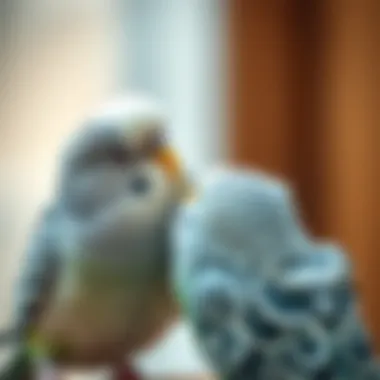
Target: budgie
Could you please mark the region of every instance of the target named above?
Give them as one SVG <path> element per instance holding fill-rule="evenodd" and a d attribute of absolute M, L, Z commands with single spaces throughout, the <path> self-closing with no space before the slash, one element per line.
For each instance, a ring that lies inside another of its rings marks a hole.
<path fill-rule="evenodd" d="M 380 379 L 380 374 L 369 334 L 361 316 L 359 301 L 352 282 L 353 272 L 352 266 L 343 248 L 333 243 L 313 239 L 303 224 L 297 201 L 290 187 L 280 180 L 259 172 L 236 168 L 217 171 L 198 190 L 197 197 L 180 208 L 172 229 L 173 256 L 171 277 L 182 311 L 190 325 L 199 348 L 218 377 L 225 380 L 366 380 Z"/>
<path fill-rule="evenodd" d="M 168 139 L 166 117 L 158 104 L 148 98 L 132 95 L 112 100 L 87 118 L 65 145 L 59 158 L 54 196 L 43 212 L 33 231 L 16 286 L 14 330 L 19 344 L 17 354 L 2 374 L 0 379 L 24 380 L 32 378 L 36 363 L 46 363 L 58 369 L 62 366 L 90 367 L 110 364 L 114 369 L 114 379 L 134 378 L 133 369 L 123 362 L 125 358 L 156 339 L 176 315 L 176 306 L 171 294 L 168 278 L 168 261 L 169 257 L 168 230 L 169 221 L 180 200 L 187 193 L 188 183 L 184 167 Z"/>

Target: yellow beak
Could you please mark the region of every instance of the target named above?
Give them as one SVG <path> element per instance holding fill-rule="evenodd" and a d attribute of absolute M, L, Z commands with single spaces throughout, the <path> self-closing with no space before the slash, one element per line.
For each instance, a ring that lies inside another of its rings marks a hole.
<path fill-rule="evenodd" d="M 178 183 L 181 189 L 180 191 L 182 195 L 180 196 L 186 201 L 192 201 L 195 197 L 195 193 L 190 182 L 188 182 L 184 173 L 184 169 L 179 158 L 174 150 L 169 146 L 165 145 L 157 152 L 154 159 L 156 163 L 162 167 L 172 180 Z"/>
<path fill-rule="evenodd" d="M 182 176 L 182 167 L 179 159 L 177 155 L 173 149 L 168 146 L 163 146 L 156 154 L 154 159 L 157 164 L 164 168 L 164 169 L 169 175 L 173 180 L 179 180 Z"/>

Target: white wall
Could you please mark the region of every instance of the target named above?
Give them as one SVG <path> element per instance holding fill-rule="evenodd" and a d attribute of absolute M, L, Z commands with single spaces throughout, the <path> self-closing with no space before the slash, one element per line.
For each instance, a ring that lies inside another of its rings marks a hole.
<path fill-rule="evenodd" d="M 227 150 L 225 123 L 225 69 L 224 64 L 225 26 L 225 2 L 218 0 L 154 0 L 130 0 L 124 7 L 125 25 L 124 46 L 126 74 L 125 79 L 126 87 L 142 90 L 154 94 L 163 100 L 171 118 L 171 127 L 174 140 L 195 176 L 203 173 L 208 166 L 220 161 L 226 156 Z M 166 339 L 140 361 L 148 372 L 173 373 L 198 373 L 205 370 L 205 364 L 198 354 L 187 326 L 181 323 L 170 333 Z"/>

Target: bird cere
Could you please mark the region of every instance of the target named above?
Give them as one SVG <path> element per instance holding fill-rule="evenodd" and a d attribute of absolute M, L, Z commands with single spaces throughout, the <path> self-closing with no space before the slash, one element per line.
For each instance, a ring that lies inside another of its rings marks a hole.
<path fill-rule="evenodd" d="M 101 365 L 111 366 L 114 380 L 141 379 L 130 363 L 133 354 L 153 343 L 181 313 L 192 328 L 199 349 L 208 361 L 217 378 L 227 380 L 367 380 L 380 378 L 369 336 L 358 309 L 358 300 L 352 285 L 352 269 L 345 251 L 335 244 L 315 241 L 304 226 L 292 189 L 283 182 L 260 172 L 234 167 L 210 172 L 206 181 L 193 188 L 183 161 L 174 149 L 167 129 L 168 121 L 161 107 L 152 100 L 139 96 L 125 96 L 111 101 L 86 119 L 65 145 L 58 163 L 58 172 L 54 196 L 39 217 L 28 244 L 16 288 L 13 325 L 0 336 L 0 344 L 18 343 L 16 353 L 0 375 L 0 380 L 31 380 L 37 377 L 36 367 L 51 368 L 58 375 L 62 366 L 92 368 Z"/>

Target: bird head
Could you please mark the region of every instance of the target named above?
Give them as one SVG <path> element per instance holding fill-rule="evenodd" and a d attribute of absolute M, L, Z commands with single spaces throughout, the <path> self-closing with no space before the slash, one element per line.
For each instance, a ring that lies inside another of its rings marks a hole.
<path fill-rule="evenodd" d="M 186 240 L 181 235 L 190 236 L 189 239 L 194 239 L 188 231 L 192 229 L 196 234 L 198 240 L 205 239 L 215 252 L 224 252 L 228 257 L 231 252 L 250 263 L 251 267 L 262 273 L 264 268 L 270 268 L 284 257 L 298 255 L 308 240 L 308 233 L 302 221 L 297 202 L 290 186 L 276 178 L 258 171 L 236 167 L 217 170 L 209 173 L 199 188 L 195 199 L 180 209 L 177 225 L 173 238 L 181 244 Z"/>
<path fill-rule="evenodd" d="M 167 121 L 159 105 L 153 101 L 143 97 L 129 96 L 110 101 L 92 114 L 71 138 L 64 150 L 58 186 L 58 194 L 60 202 L 69 213 L 80 219 L 95 219 L 99 216 L 116 220 L 125 219 L 125 223 L 117 223 L 137 232 L 144 228 L 159 225 L 163 218 L 178 204 L 189 188 L 184 168 L 167 135 Z"/>

